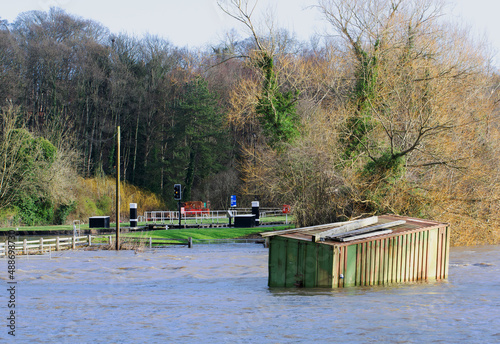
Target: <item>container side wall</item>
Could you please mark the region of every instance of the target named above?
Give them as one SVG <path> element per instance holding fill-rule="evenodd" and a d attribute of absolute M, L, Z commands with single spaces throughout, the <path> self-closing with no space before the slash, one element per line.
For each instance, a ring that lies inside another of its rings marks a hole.
<path fill-rule="evenodd" d="M 345 259 L 346 247 L 342 246 L 338 248 L 338 257 L 339 261 L 338 268 L 339 266 L 338 273 L 338 287 L 343 287 L 344 285 L 344 280 L 343 276 L 345 275 Z"/>
<path fill-rule="evenodd" d="M 422 279 L 427 279 L 428 277 L 428 248 L 429 232 L 424 230 L 423 235 L 423 239 L 422 248 L 423 252 L 422 263 Z"/>
<path fill-rule="evenodd" d="M 373 283 L 374 285 L 378 285 L 380 281 L 379 276 L 380 276 L 380 272 L 381 252 L 381 244 L 380 240 L 376 240 L 375 242 L 374 240 L 375 254 L 374 274 Z"/>
<path fill-rule="evenodd" d="M 374 240 L 344 245 L 331 245 L 300 240 L 277 236 L 270 238 L 269 257 L 269 271 L 268 286 L 273 287 L 321 287 L 332 288 L 358 286 L 379 285 L 429 279 L 443 279 L 448 277 L 449 263 L 450 227 L 444 226 L 415 232 L 402 233 L 396 236 Z"/>
<path fill-rule="evenodd" d="M 286 240 L 286 262 L 285 283 L 285 287 L 292 287 L 296 286 L 297 282 L 298 272 L 298 266 L 299 246 L 297 240 Z"/>
<path fill-rule="evenodd" d="M 394 241 L 395 239 L 393 237 L 388 239 L 388 245 L 389 243 L 388 250 L 388 270 L 387 283 L 392 283 L 393 281 L 393 273 L 395 256 L 394 253 Z"/>
<path fill-rule="evenodd" d="M 269 264 L 268 287 L 285 287 L 286 263 L 286 241 L 279 237 L 273 237 L 270 239 L 269 252 Z"/>
<path fill-rule="evenodd" d="M 333 273 L 332 282 L 332 286 L 336 289 L 339 285 L 339 268 L 340 270 L 339 263 L 339 248 L 338 246 L 334 246 L 333 250 L 332 261 Z"/>
<path fill-rule="evenodd" d="M 432 280 L 437 278 L 437 270 L 436 270 L 438 254 L 438 230 L 436 227 L 435 229 L 429 230 L 428 233 L 427 258 L 427 277 Z"/>
<path fill-rule="evenodd" d="M 416 248 L 415 241 L 415 233 L 408 234 L 409 243 L 408 241 L 409 251 L 409 261 L 408 268 L 409 266 L 408 277 L 408 281 L 414 281 L 414 274 L 415 268 L 414 270 L 415 254 L 415 246 Z"/>
<path fill-rule="evenodd" d="M 332 246 L 324 245 L 317 245 L 317 287 L 333 288 L 333 255 L 334 249 Z"/>
<path fill-rule="evenodd" d="M 318 285 L 317 277 L 318 253 L 318 249 L 319 245 L 311 242 L 311 243 L 308 242 L 303 244 L 305 252 L 305 256 L 304 287 L 317 287 Z"/>
<path fill-rule="evenodd" d="M 368 269 L 367 268 L 367 262 L 368 264 L 367 258 L 368 254 L 367 253 L 368 247 L 367 249 L 367 244 L 369 243 L 365 242 L 361 244 L 361 254 L 360 261 L 361 259 L 360 265 L 361 263 L 360 276 L 360 284 L 358 284 L 362 286 L 366 285 L 367 281 L 367 275 L 366 273 Z"/>
<path fill-rule="evenodd" d="M 362 256 L 363 248 L 363 244 L 361 243 L 356 245 L 357 249 L 356 250 L 356 272 L 355 285 L 359 286 L 363 284 L 361 284 L 361 278 L 362 264 L 362 260 L 363 254 Z"/>
<path fill-rule="evenodd" d="M 445 250 L 446 250 L 445 254 L 445 258 L 444 273 L 443 278 L 448 278 L 449 264 L 450 244 L 450 228 L 448 225 L 446 228 L 446 241 Z"/>
<path fill-rule="evenodd" d="M 390 240 L 391 239 L 387 238 L 382 241 L 383 245 L 382 249 L 383 251 L 383 271 L 382 282 L 385 286 L 388 282 L 389 278 L 389 248 Z"/>
<path fill-rule="evenodd" d="M 358 245 L 350 245 L 346 247 L 346 264 L 344 276 L 344 286 L 356 286 L 356 275 L 357 261 L 356 263 L 357 257 L 357 249 Z"/>
<path fill-rule="evenodd" d="M 294 285 L 297 287 L 304 287 L 305 282 L 306 264 L 306 246 L 304 242 L 298 240 L 297 245 L 297 255 L 296 266 L 297 266 Z"/>

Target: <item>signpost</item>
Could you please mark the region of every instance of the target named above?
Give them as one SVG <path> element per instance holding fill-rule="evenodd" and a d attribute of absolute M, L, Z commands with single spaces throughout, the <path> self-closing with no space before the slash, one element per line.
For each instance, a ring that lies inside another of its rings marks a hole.
<path fill-rule="evenodd" d="M 237 207 L 236 206 L 236 195 L 231 195 L 230 202 L 231 206 L 230 204 L 231 208 Z"/>

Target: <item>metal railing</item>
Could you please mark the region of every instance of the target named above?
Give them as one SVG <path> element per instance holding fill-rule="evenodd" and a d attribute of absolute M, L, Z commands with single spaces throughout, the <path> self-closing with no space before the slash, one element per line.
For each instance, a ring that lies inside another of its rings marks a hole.
<path fill-rule="evenodd" d="M 181 214 L 181 221 L 185 224 L 191 223 L 192 224 L 225 224 L 229 223 L 228 210 L 213 210 L 203 213 L 190 212 Z M 147 224 L 174 225 L 179 223 L 179 211 L 151 211 L 149 212 L 145 212 L 144 215 L 139 218 L 139 222 L 144 222 Z M 282 209 L 272 208 L 261 208 L 259 212 L 259 217 L 261 220 L 272 217 L 285 216 L 285 223 L 288 223 L 288 214 L 283 214 Z M 251 208 L 234 208 L 230 210 L 232 216 L 244 214 L 251 214 Z"/>

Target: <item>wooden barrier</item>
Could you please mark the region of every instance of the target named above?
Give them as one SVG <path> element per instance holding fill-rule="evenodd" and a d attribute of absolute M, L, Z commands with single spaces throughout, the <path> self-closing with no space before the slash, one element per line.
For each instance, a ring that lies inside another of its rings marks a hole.
<path fill-rule="evenodd" d="M 54 250 L 58 251 L 65 248 L 69 248 L 75 249 L 77 245 L 84 245 L 91 246 L 91 234 L 86 236 L 70 237 L 60 238 L 62 237 L 50 238 L 52 239 L 41 238 L 37 240 L 29 240 L 25 239 L 21 241 L 14 242 L 16 252 L 19 254 L 40 253 Z M 0 256 L 4 256 L 8 243 L 7 241 L 3 243 L 0 243 Z"/>
<path fill-rule="evenodd" d="M 15 249 L 17 254 L 35 254 L 53 251 L 59 251 L 63 249 L 74 249 L 79 245 L 83 245 L 92 246 L 92 238 L 91 234 L 86 236 L 72 237 L 58 237 L 49 239 L 43 238 L 36 240 L 25 240 L 15 242 Z M 185 245 L 192 249 L 193 243 L 192 238 L 185 239 L 151 238 L 129 238 L 125 237 L 120 240 L 122 244 L 129 244 L 141 246 L 147 246 L 150 248 L 162 246 L 177 245 Z M 9 246 L 7 241 L 0 244 L 0 256 L 5 256 L 5 248 Z M 115 237 L 109 236 L 108 241 L 109 245 L 115 245 L 114 238 Z"/>

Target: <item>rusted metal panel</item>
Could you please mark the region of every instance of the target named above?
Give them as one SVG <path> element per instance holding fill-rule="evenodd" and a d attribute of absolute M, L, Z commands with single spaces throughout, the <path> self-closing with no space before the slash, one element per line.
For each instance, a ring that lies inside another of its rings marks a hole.
<path fill-rule="evenodd" d="M 332 257 L 333 265 L 332 263 L 333 268 L 332 283 L 333 287 L 338 287 L 339 279 L 339 248 L 338 246 L 334 246 L 332 253 Z"/>

